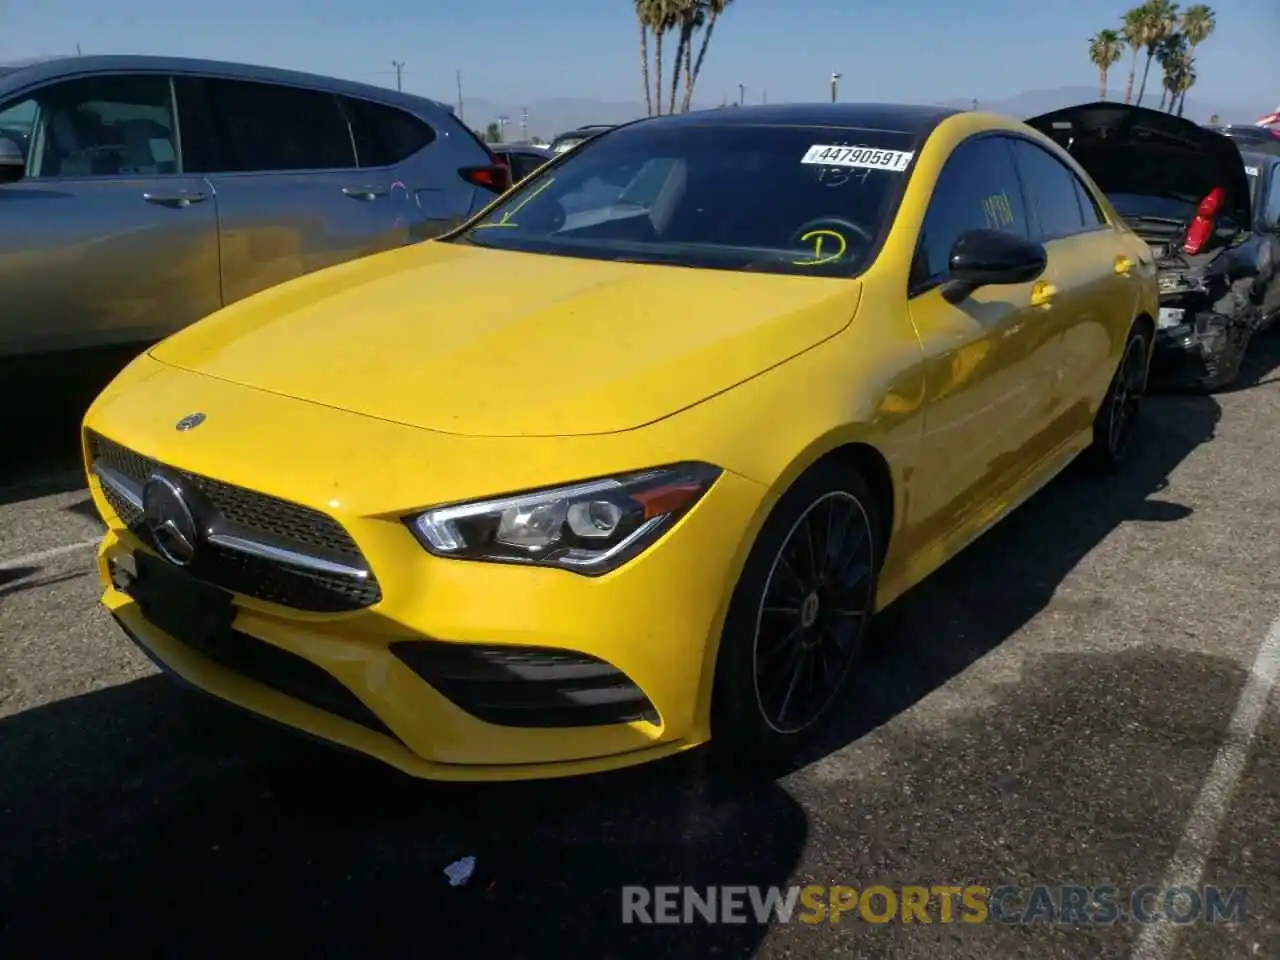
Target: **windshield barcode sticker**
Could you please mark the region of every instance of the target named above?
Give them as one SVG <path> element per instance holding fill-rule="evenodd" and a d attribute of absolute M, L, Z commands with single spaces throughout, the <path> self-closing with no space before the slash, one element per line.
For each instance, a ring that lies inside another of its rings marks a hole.
<path fill-rule="evenodd" d="M 887 170 L 898 172 L 905 171 L 915 153 L 881 149 L 865 146 L 821 145 L 812 145 L 800 161 L 806 164 Z"/>

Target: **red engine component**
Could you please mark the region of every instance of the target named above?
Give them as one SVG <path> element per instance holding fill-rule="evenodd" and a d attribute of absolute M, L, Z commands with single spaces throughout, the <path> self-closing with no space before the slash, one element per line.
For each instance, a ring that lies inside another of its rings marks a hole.
<path fill-rule="evenodd" d="M 1225 191 L 1220 187 L 1216 187 L 1200 202 L 1196 215 L 1187 231 L 1183 247 L 1184 254 L 1192 255 L 1199 253 L 1214 232 L 1216 216 L 1225 198 Z"/>

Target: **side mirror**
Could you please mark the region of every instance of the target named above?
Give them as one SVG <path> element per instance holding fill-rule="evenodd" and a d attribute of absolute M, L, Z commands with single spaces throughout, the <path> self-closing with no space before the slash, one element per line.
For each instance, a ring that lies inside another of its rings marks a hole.
<path fill-rule="evenodd" d="M 17 143 L 8 137 L 0 136 L 0 184 L 12 183 L 20 180 L 25 176 L 26 162 L 25 155 Z"/>
<path fill-rule="evenodd" d="M 949 278 L 942 291 L 945 298 L 952 303 L 962 300 L 978 288 L 989 285 L 1019 284 L 1033 281 L 1042 275 L 1047 265 L 1047 253 L 1042 244 L 1031 242 L 1002 231 L 986 229 L 975 229 L 961 234 L 951 248 L 949 259 Z"/>

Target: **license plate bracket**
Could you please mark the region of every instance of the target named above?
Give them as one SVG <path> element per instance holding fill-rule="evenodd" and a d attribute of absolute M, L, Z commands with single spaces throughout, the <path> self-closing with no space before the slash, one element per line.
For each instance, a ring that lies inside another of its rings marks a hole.
<path fill-rule="evenodd" d="M 138 603 L 143 616 L 155 627 L 179 640 L 214 641 L 230 632 L 236 613 L 231 593 L 198 580 L 182 569 L 143 552 L 133 554 L 137 572 L 127 591 Z"/>

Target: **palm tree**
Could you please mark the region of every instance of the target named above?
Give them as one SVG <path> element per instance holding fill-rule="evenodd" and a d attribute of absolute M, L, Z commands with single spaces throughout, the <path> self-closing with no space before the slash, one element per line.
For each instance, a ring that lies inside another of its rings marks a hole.
<path fill-rule="evenodd" d="M 1193 61 L 1196 48 L 1213 33 L 1216 25 L 1216 17 L 1214 12 L 1208 5 L 1196 4 L 1186 10 L 1182 18 L 1182 33 L 1187 39 L 1189 60 Z M 1194 69 L 1191 73 L 1192 82 L 1183 89 L 1178 105 L 1177 115 L 1182 115 L 1187 90 L 1194 82 Z"/>
<path fill-rule="evenodd" d="M 661 115 L 662 111 L 663 76 L 662 63 L 663 37 L 678 25 L 678 4 L 681 0 L 649 0 L 651 8 L 651 28 L 655 34 L 654 79 L 654 106 L 656 114 Z"/>
<path fill-rule="evenodd" d="M 1124 103 L 1131 103 L 1138 55 L 1140 50 L 1146 43 L 1147 27 L 1146 6 L 1138 6 L 1126 12 L 1122 18 L 1122 36 L 1133 55 L 1127 81 Z"/>
<path fill-rule="evenodd" d="M 652 117 L 653 111 L 652 91 L 650 85 L 648 39 L 652 15 L 653 0 L 634 0 L 635 11 L 640 33 L 640 62 L 642 81 L 645 92 L 647 115 Z"/>
<path fill-rule="evenodd" d="M 1194 62 L 1194 57 L 1184 50 L 1174 56 L 1166 70 L 1164 85 L 1169 93 L 1169 110 L 1173 113 L 1174 103 L 1178 102 L 1177 116 L 1182 116 L 1182 102 L 1185 98 L 1186 91 L 1195 83 L 1196 77 Z"/>
<path fill-rule="evenodd" d="M 1182 33 L 1174 33 L 1161 40 L 1156 49 L 1155 58 L 1162 69 L 1163 77 L 1161 83 L 1162 90 L 1159 109 L 1164 110 L 1167 98 L 1171 113 L 1174 105 L 1173 93 L 1176 88 L 1171 83 L 1171 76 L 1183 67 L 1188 53 L 1188 44 Z"/>
<path fill-rule="evenodd" d="M 1121 58 L 1124 48 L 1124 41 L 1117 30 L 1108 29 L 1100 31 L 1089 40 L 1089 58 L 1099 69 L 1100 87 L 1100 98 L 1105 100 L 1107 96 L 1109 69 Z"/>
<path fill-rule="evenodd" d="M 1178 18 L 1178 4 L 1167 0 L 1149 0 L 1144 4 L 1146 25 L 1145 43 L 1147 56 L 1137 101 L 1139 107 L 1142 102 L 1151 64 L 1161 42 L 1176 30 Z"/>
<path fill-rule="evenodd" d="M 686 72 L 685 92 L 682 109 L 686 112 L 690 109 L 693 92 L 701 71 L 714 28 L 719 18 L 723 15 L 733 0 L 700 0 L 705 24 L 703 28 L 701 43 L 697 58 Z"/>
<path fill-rule="evenodd" d="M 672 75 L 668 113 L 676 113 L 676 103 L 682 71 L 687 78 L 691 69 L 691 51 L 694 34 L 705 24 L 705 10 L 703 0 L 672 0 L 672 13 L 679 32 L 678 43 Z"/>

